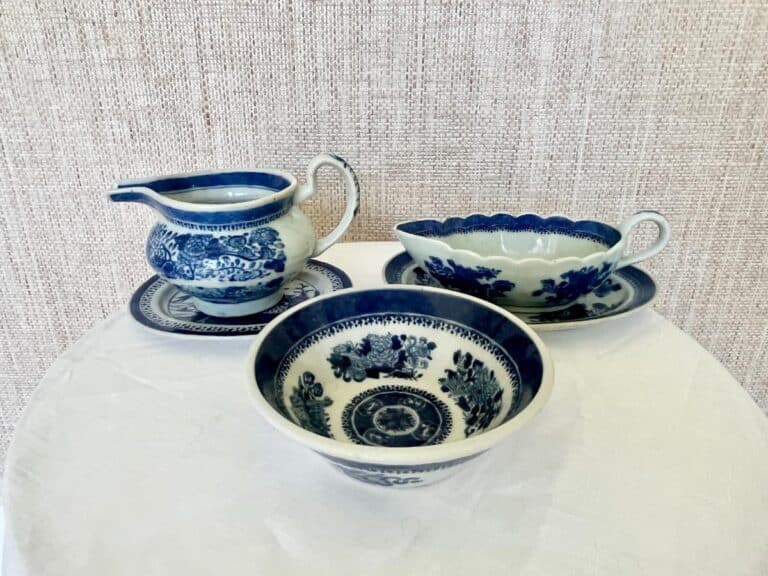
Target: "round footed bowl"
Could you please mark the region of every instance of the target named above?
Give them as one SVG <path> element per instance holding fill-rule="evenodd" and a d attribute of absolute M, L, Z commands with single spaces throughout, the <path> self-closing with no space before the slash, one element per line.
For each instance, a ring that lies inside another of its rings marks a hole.
<path fill-rule="evenodd" d="M 256 407 L 271 424 L 287 436 L 326 457 L 336 468 L 354 479 L 377 485 L 402 487 L 427 485 L 455 473 L 461 464 L 475 458 L 512 433 L 541 409 L 550 395 L 553 376 L 551 358 L 536 334 L 512 314 L 476 298 L 437 288 L 404 286 L 384 288 L 343 290 L 305 302 L 277 317 L 256 339 L 248 357 L 248 376 Z"/>

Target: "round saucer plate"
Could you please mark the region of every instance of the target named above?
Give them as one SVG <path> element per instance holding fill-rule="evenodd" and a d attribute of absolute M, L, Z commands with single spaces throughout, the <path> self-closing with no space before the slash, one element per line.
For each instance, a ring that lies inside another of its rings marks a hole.
<path fill-rule="evenodd" d="M 640 269 L 632 266 L 628 266 L 613 273 L 606 282 L 607 290 L 600 290 L 582 297 L 567 307 L 556 309 L 534 309 L 506 308 L 538 331 L 563 330 L 597 323 L 624 316 L 651 304 L 656 294 L 656 284 L 648 274 Z M 416 264 L 407 252 L 402 252 L 389 260 L 384 267 L 384 280 L 390 284 L 412 284 L 440 287 L 439 283 L 420 268 Z"/>
<path fill-rule="evenodd" d="M 143 325 L 156 330 L 174 334 L 204 336 L 248 336 L 258 334 L 266 324 L 279 314 L 301 302 L 319 295 L 351 287 L 352 283 L 348 275 L 335 266 L 315 260 L 309 260 L 305 268 L 297 278 L 286 284 L 282 300 L 274 306 L 259 313 L 243 317 L 225 318 L 209 316 L 197 310 L 190 297 L 156 275 L 145 282 L 134 294 L 130 303 L 130 312 L 134 319 Z"/>

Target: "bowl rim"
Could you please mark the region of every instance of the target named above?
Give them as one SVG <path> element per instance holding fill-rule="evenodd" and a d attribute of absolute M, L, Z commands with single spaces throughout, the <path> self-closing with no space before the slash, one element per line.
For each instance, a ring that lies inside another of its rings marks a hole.
<path fill-rule="evenodd" d="M 465 216 L 448 216 L 442 219 L 430 218 L 424 218 L 400 221 L 395 224 L 393 228 L 395 234 L 404 245 L 403 236 L 438 245 L 444 250 L 454 254 L 471 258 L 481 263 L 490 264 L 541 265 L 559 265 L 567 263 L 571 265 L 578 265 L 584 261 L 607 260 L 614 256 L 616 252 L 622 253 L 626 239 L 626 234 L 618 227 L 598 220 L 588 219 L 573 219 L 567 216 L 559 214 L 542 215 L 534 212 L 526 212 L 518 214 L 507 212 L 496 212 L 489 214 L 475 212 Z M 491 219 L 498 216 L 509 216 L 515 218 L 520 218 L 526 216 L 534 216 L 543 220 L 560 219 L 574 225 L 582 223 L 594 223 L 611 229 L 617 233 L 619 237 L 617 241 L 603 250 L 597 250 L 583 256 L 570 255 L 554 258 L 546 258 L 525 256 L 520 258 L 498 254 L 483 255 L 475 251 L 464 248 L 457 248 L 451 245 L 440 236 L 424 236 L 403 230 L 400 227 L 407 224 L 424 223 L 435 223 L 443 227 L 449 220 L 465 221 L 476 216 Z"/>
<path fill-rule="evenodd" d="M 271 321 L 251 344 L 246 360 L 247 382 L 250 395 L 259 413 L 277 430 L 300 443 L 322 454 L 359 463 L 386 465 L 424 465 L 441 463 L 479 454 L 489 449 L 539 413 L 550 397 L 554 379 L 554 368 L 550 353 L 539 335 L 512 313 L 481 299 L 441 288 L 403 285 L 388 285 L 379 287 L 359 288 L 348 288 L 313 298 L 285 311 Z M 306 430 L 280 414 L 268 403 L 261 393 L 255 375 L 254 362 L 263 342 L 275 328 L 288 318 L 302 309 L 319 301 L 346 296 L 350 294 L 383 290 L 428 293 L 447 295 L 488 308 L 516 325 L 536 346 L 542 362 L 542 375 L 539 389 L 529 404 L 515 416 L 492 429 L 470 438 L 431 446 L 405 447 L 388 447 L 368 446 L 327 438 Z"/>

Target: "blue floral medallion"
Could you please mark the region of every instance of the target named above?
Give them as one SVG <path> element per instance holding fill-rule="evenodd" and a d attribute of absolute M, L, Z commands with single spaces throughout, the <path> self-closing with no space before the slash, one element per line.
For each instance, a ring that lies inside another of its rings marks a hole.
<path fill-rule="evenodd" d="M 325 396 L 322 384 L 316 381 L 315 375 L 306 370 L 299 379 L 297 386 L 293 390 L 290 397 L 291 409 L 299 425 L 309 431 L 333 439 L 330 429 L 330 419 L 325 409 L 333 404 L 332 400 Z"/>
<path fill-rule="evenodd" d="M 370 334 L 357 343 L 350 341 L 334 346 L 328 360 L 333 369 L 333 374 L 347 382 L 353 381 L 361 382 L 367 378 L 380 378 L 381 375 L 415 380 L 421 376 L 420 370 L 427 368 L 432 352 L 437 345 L 423 337 L 388 334 Z"/>
<path fill-rule="evenodd" d="M 437 279 L 443 287 L 460 291 L 471 295 L 490 300 L 502 298 L 516 286 L 509 280 L 496 280 L 496 276 L 502 271 L 481 266 L 474 268 L 462 266 L 451 259 L 447 259 L 447 264 L 437 257 L 432 256 L 424 264 L 430 275 Z"/>
<path fill-rule="evenodd" d="M 178 232 L 159 222 L 152 228 L 147 245 L 147 257 L 152 267 L 163 277 L 174 280 L 186 280 L 247 281 L 261 279 L 284 271 L 286 259 L 283 243 L 276 229 L 266 226 L 239 234 L 225 234 Z M 274 288 L 280 286 L 279 281 Z"/>
<path fill-rule="evenodd" d="M 501 409 L 503 390 L 495 376 L 493 371 L 488 369 L 483 362 L 476 358 L 472 354 L 456 351 L 453 356 L 454 369 L 445 369 L 445 376 L 438 380 L 442 390 L 455 400 L 464 413 L 466 437 L 485 430 L 499 414 Z"/>
<path fill-rule="evenodd" d="M 154 276 L 142 285 L 133 296 L 130 306 L 131 316 L 140 323 L 155 330 L 180 334 L 214 336 L 227 336 L 250 335 L 259 333 L 266 324 L 279 314 L 299 303 L 319 295 L 350 287 L 352 285 L 348 276 L 337 267 L 311 259 L 299 276 L 285 284 L 283 291 L 283 298 L 272 308 L 250 316 L 227 318 L 215 317 L 204 314 L 197 309 L 190 295 L 185 293 L 161 278 Z"/>
<path fill-rule="evenodd" d="M 342 417 L 342 426 L 347 437 L 355 443 L 376 446 L 399 447 L 424 446 L 439 444 L 451 433 L 452 421 L 449 409 L 444 402 L 431 393 L 408 386 L 381 386 L 366 391 L 356 396 L 346 405 Z"/>
<path fill-rule="evenodd" d="M 545 295 L 545 302 L 553 306 L 570 302 L 581 296 L 588 294 L 604 283 L 610 275 L 612 266 L 611 262 L 606 262 L 599 268 L 592 266 L 586 267 L 576 270 L 571 270 L 560 275 L 560 283 L 553 279 L 541 280 L 542 288 L 531 293 L 535 297 Z"/>

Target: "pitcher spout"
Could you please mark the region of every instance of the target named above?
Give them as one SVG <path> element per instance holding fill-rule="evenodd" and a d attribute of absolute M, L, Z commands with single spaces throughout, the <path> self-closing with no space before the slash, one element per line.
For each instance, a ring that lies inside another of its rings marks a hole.
<path fill-rule="evenodd" d="M 162 197 L 154 191 L 149 188 L 141 186 L 122 186 L 118 183 L 113 190 L 108 191 L 107 195 L 110 200 L 114 202 L 137 202 L 152 205 L 153 202 L 162 202 Z"/>
<path fill-rule="evenodd" d="M 160 214 L 162 214 L 168 218 L 172 218 L 181 216 L 184 220 L 184 211 L 174 210 L 173 205 L 174 201 L 146 186 L 127 184 L 117 184 L 113 189 L 108 192 L 108 198 L 114 202 L 132 202 L 145 204 Z"/>

